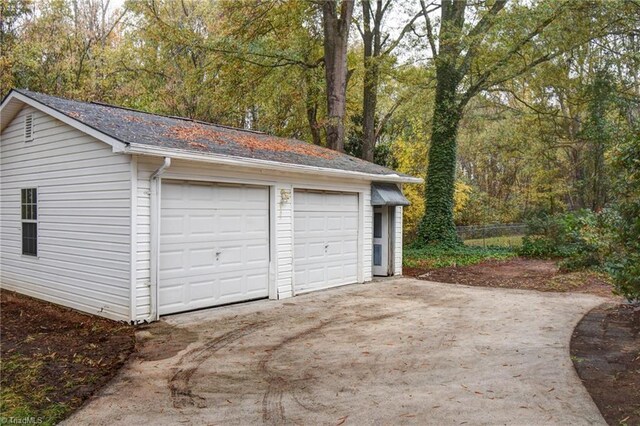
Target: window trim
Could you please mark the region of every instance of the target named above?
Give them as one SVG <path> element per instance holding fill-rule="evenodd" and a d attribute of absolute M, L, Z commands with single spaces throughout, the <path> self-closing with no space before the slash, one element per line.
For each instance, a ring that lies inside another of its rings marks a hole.
<path fill-rule="evenodd" d="M 39 249 L 38 245 L 39 239 L 39 228 L 38 224 L 39 212 L 39 192 L 37 186 L 32 186 L 30 187 L 20 188 L 20 220 L 21 226 L 20 228 L 21 232 L 20 236 L 21 242 L 21 255 L 24 257 L 35 258 L 39 258 Z M 25 253 L 24 234 L 24 224 L 35 224 L 35 253 Z M 35 191 L 36 200 L 35 203 L 23 203 L 22 195 L 23 191 L 27 191 L 31 190 Z M 35 213 L 35 219 L 25 219 L 23 216 L 23 208 L 25 205 L 34 206 L 35 210 L 31 213 Z"/>
<path fill-rule="evenodd" d="M 34 130 L 35 124 L 34 115 L 33 113 L 29 113 L 25 115 L 24 124 L 24 141 L 26 142 L 30 142 L 34 140 Z"/>

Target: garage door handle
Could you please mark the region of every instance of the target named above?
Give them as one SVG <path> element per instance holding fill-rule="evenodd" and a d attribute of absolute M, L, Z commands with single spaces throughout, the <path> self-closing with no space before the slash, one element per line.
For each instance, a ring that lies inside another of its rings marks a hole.
<path fill-rule="evenodd" d="M 222 252 L 216 252 L 216 260 L 219 260 L 219 257 Z"/>

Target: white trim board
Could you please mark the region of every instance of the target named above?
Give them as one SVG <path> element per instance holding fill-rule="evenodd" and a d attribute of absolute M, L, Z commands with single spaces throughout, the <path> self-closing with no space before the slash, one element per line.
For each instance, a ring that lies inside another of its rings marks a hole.
<path fill-rule="evenodd" d="M 207 153 L 199 154 L 184 150 L 174 149 L 131 143 L 126 148 L 124 152 L 134 154 L 159 157 L 170 157 L 174 159 L 235 166 L 254 169 L 259 169 L 270 170 L 294 173 L 321 175 L 354 179 L 355 180 L 387 182 L 406 183 L 422 183 L 423 179 L 414 177 L 402 176 L 396 174 L 384 175 L 311 166 L 296 164 L 281 163 L 272 161 Z"/>

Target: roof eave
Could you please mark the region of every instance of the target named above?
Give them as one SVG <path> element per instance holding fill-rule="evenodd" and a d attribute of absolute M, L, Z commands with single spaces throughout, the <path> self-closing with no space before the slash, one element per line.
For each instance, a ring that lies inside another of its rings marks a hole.
<path fill-rule="evenodd" d="M 215 164 L 226 165 L 256 169 L 266 169 L 284 172 L 293 172 L 307 174 L 316 174 L 321 173 L 327 176 L 346 178 L 358 180 L 369 181 L 403 183 L 422 183 L 423 179 L 415 177 L 392 174 L 385 175 L 343 170 L 312 166 L 286 163 L 242 157 L 231 156 L 209 153 L 195 153 L 191 151 L 169 148 L 157 147 L 141 144 L 131 143 L 125 149 L 126 153 L 159 157 L 169 157 L 173 159 L 195 161 Z"/>

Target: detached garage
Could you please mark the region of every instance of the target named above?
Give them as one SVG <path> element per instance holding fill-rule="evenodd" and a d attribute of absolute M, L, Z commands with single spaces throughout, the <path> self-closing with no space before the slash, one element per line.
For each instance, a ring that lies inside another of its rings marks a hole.
<path fill-rule="evenodd" d="M 154 321 L 163 315 L 263 298 L 279 299 L 338 286 L 370 281 L 374 275 L 397 275 L 402 273 L 402 206 L 408 204 L 401 191 L 402 183 L 420 183 L 419 179 L 327 149 L 299 141 L 177 117 L 167 117 L 104 104 L 79 102 L 22 90 L 12 90 L 0 106 L 0 284 L 7 289 L 113 319 L 135 322 Z"/>

